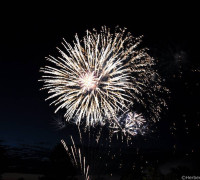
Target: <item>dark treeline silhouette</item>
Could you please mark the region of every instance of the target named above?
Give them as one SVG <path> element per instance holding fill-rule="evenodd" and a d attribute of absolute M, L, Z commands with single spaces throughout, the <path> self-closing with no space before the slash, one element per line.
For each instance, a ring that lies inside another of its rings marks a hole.
<path fill-rule="evenodd" d="M 65 150 L 61 144 L 56 145 L 50 152 L 46 152 L 47 154 L 47 158 L 45 159 L 35 159 L 35 157 L 29 157 L 27 160 L 23 153 L 22 153 L 20 157 L 20 154 L 14 154 L 13 152 L 16 148 L 9 147 L 0 144 L 0 179 L 2 179 L 2 174 L 7 173 L 15 173 L 36 174 L 40 174 L 44 175 L 38 179 L 43 180 L 47 180 L 45 179 L 51 180 L 58 179 L 62 180 L 67 179 L 73 179 L 73 177 L 77 174 L 76 169 L 72 164 Z M 21 152 L 23 152 L 23 149 L 21 149 Z"/>
<path fill-rule="evenodd" d="M 61 144 L 57 144 L 59 145 L 56 145 L 50 154 L 49 159 L 50 160 L 49 163 L 44 164 L 43 167 L 43 172 L 45 176 L 39 180 L 50 179 L 48 180 L 58 179 L 62 180 L 63 179 L 73 179 L 77 172 L 76 173 L 76 168 L 74 167 L 70 161 L 69 157 Z"/>
<path fill-rule="evenodd" d="M 7 170 L 8 164 L 8 157 L 6 152 L 7 152 L 6 146 L 1 145 L 2 141 L 0 139 L 0 179 L 2 179 L 2 176 L 1 175 Z"/>

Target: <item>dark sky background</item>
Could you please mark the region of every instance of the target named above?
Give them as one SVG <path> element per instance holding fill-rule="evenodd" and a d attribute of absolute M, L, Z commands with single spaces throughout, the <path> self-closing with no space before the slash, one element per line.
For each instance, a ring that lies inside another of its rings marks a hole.
<path fill-rule="evenodd" d="M 156 135 L 149 134 L 151 141 L 144 146 L 148 148 L 155 148 L 167 150 L 171 148 L 176 144 L 180 151 L 190 152 L 194 149 L 199 152 L 200 145 L 199 141 L 200 129 L 199 125 L 200 121 L 200 100 L 199 73 L 192 70 L 199 69 L 200 54 L 199 56 L 199 15 L 194 5 L 184 4 L 175 5 L 170 3 L 156 4 L 149 5 L 144 2 L 140 4 L 123 3 L 118 5 L 112 4 L 109 5 L 99 1 L 97 4 L 86 4 L 82 5 L 77 2 L 73 5 L 68 3 L 53 8 L 28 5 L 16 5 L 8 6 L 1 12 L 0 23 L 0 69 L 0 80 L 1 84 L 0 93 L 0 139 L 5 144 L 16 146 L 20 144 L 34 144 L 43 143 L 50 147 L 60 142 L 60 138 L 66 135 L 63 131 L 57 131 L 55 125 L 53 125 L 54 107 L 49 107 L 49 102 L 43 101 L 47 96 L 46 91 L 39 91 L 43 84 L 37 81 L 40 77 L 39 68 L 45 65 L 45 57 L 49 55 L 58 56 L 56 47 L 61 45 L 62 37 L 71 43 L 76 32 L 81 38 L 87 29 L 91 30 L 94 28 L 98 29 L 103 25 L 113 28 L 118 25 L 123 28 L 124 26 L 135 36 L 144 35 L 143 41 L 143 45 L 149 48 L 149 53 L 156 57 L 160 68 L 159 71 L 165 80 L 166 85 L 171 91 L 171 97 L 168 101 L 169 109 L 163 116 L 157 126 Z M 173 129 L 170 129 L 175 121 L 175 136 L 172 135 Z M 181 63 L 177 59 L 177 54 L 182 56 Z M 70 132 L 70 128 L 64 131 Z M 161 136 L 158 141 L 157 135 Z"/>

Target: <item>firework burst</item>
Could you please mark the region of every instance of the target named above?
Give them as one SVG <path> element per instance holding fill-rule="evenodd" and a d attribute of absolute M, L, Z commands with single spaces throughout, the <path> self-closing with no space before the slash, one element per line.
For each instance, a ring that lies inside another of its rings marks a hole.
<path fill-rule="evenodd" d="M 118 125 L 115 123 L 111 124 L 110 127 L 113 131 L 113 133 L 115 133 L 122 132 L 125 136 L 128 135 L 134 136 L 138 134 L 144 134 L 145 126 L 145 122 L 146 122 L 144 118 L 141 114 L 138 114 L 134 112 L 126 112 L 118 118 L 118 122 L 117 120 Z"/>
<path fill-rule="evenodd" d="M 64 40 L 63 44 L 64 50 L 58 49 L 61 56 L 57 58 L 50 56 L 46 59 L 52 63 L 53 63 L 53 66 L 46 66 L 40 69 L 43 74 L 41 81 L 44 81 L 44 85 L 43 89 L 48 89 L 48 93 L 52 94 L 46 99 L 54 99 L 52 103 L 57 106 L 56 112 L 63 108 L 67 109 L 65 115 L 66 121 L 74 120 L 79 125 L 83 120 L 89 126 L 97 124 L 105 124 L 106 121 L 111 122 L 116 121 L 119 112 L 125 112 L 130 109 L 130 107 L 136 103 L 143 106 L 150 114 L 151 119 L 155 120 L 158 117 L 161 110 L 161 104 L 164 104 L 164 100 L 158 98 L 155 92 L 161 91 L 160 78 L 153 68 L 154 64 L 154 60 L 147 54 L 146 49 L 137 49 L 141 41 L 141 37 L 135 38 L 129 33 L 125 33 L 125 29 L 117 29 L 113 35 L 107 27 L 102 27 L 102 31 L 98 32 L 94 30 L 91 32 L 87 31 L 86 35 L 81 41 L 76 34 L 73 46 L 72 46 Z"/>

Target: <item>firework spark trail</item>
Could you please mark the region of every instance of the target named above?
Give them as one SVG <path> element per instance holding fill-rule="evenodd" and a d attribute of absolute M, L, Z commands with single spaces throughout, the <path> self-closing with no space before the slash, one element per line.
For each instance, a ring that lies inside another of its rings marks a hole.
<path fill-rule="evenodd" d="M 74 161 L 77 167 L 78 165 L 76 159 L 76 158 L 73 147 L 71 145 L 70 149 L 71 147 L 71 151 L 73 155 Z"/>
<path fill-rule="evenodd" d="M 73 139 L 72 136 L 70 136 L 73 146 L 74 149 L 76 154 L 77 154 L 76 147 Z"/>
<path fill-rule="evenodd" d="M 71 154 L 69 151 L 69 149 L 66 144 L 64 140 L 62 138 L 61 142 L 63 145 L 67 153 L 71 160 L 71 162 L 74 162 Z"/>
<path fill-rule="evenodd" d="M 88 172 L 89 170 L 89 166 L 87 166 L 86 177 L 87 180 L 89 180 Z"/>
<path fill-rule="evenodd" d="M 137 49 L 141 41 L 141 37 L 135 38 L 129 33 L 125 33 L 125 29 L 118 29 L 113 35 L 107 27 L 102 27 L 102 29 L 99 33 L 95 30 L 91 32 L 87 31 L 87 33 L 83 40 L 79 40 L 78 36 L 76 35 L 72 46 L 64 40 L 63 47 L 64 45 L 64 50 L 58 49 L 61 57 L 55 58 L 50 56 L 46 59 L 55 66 L 46 66 L 40 70 L 44 74 L 41 79 L 44 83 L 43 89 L 47 89 L 50 96 L 46 99 L 54 99 L 52 103 L 57 106 L 56 112 L 60 109 L 65 108 L 66 110 L 65 117 L 67 121 L 73 120 L 79 125 L 83 120 L 87 126 L 98 124 L 104 125 L 106 120 L 111 123 L 114 121 L 117 124 L 116 120 L 119 112 L 124 112 L 130 109 L 130 107 L 136 103 L 142 105 L 149 115 L 151 120 L 157 120 L 161 111 L 161 105 L 165 105 L 165 101 L 156 94 L 165 90 L 160 86 L 161 79 L 154 69 L 154 59 L 147 54 L 146 49 Z"/>
<path fill-rule="evenodd" d="M 81 144 L 82 142 L 82 136 L 79 125 L 78 124 L 78 128 L 80 140 Z"/>
<path fill-rule="evenodd" d="M 72 163 L 76 165 L 76 167 L 78 167 L 80 166 L 80 169 L 83 174 L 84 178 L 87 180 L 89 179 L 89 165 L 86 165 L 86 161 L 84 156 L 82 159 L 81 151 L 79 147 L 77 151 L 77 148 L 74 143 L 73 137 L 71 135 L 71 140 L 73 145 L 69 147 L 66 144 L 64 140 L 61 140 L 61 142 L 66 150 L 69 156 L 71 157 L 71 154 L 73 155 L 73 158 L 70 159 L 74 161 L 71 161 L 75 163 Z M 71 153 L 69 151 L 69 149 L 71 149 Z"/>
<path fill-rule="evenodd" d="M 82 172 L 82 167 L 81 156 L 80 147 L 78 151 L 79 153 L 79 160 L 81 163 L 80 162 L 81 170 Z"/>
<path fill-rule="evenodd" d="M 84 163 L 83 168 L 84 166 L 83 170 L 84 174 L 85 174 L 85 157 L 83 157 L 83 165 Z"/>

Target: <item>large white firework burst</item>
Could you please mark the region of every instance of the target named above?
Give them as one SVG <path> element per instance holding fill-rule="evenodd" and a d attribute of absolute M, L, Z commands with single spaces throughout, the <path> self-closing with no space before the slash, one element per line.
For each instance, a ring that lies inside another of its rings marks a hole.
<path fill-rule="evenodd" d="M 109 122 L 116 121 L 117 115 L 120 111 L 127 111 L 135 103 L 139 104 L 145 107 L 148 105 L 150 114 L 153 114 L 152 119 L 158 116 L 159 112 L 161 111 L 160 104 L 165 102 L 163 100 L 159 100 L 160 103 L 155 103 L 155 99 L 160 99 L 153 93 L 161 90 L 160 79 L 153 67 L 155 61 L 147 54 L 146 49 L 137 49 L 141 41 L 141 37 L 135 38 L 129 33 L 125 33 L 125 29 L 117 29 L 113 35 L 107 27 L 102 27 L 102 31 L 98 32 L 95 30 L 91 31 L 86 31 L 86 35 L 81 41 L 76 34 L 76 36 L 72 46 L 64 40 L 63 44 L 64 50 L 58 49 L 61 57 L 55 58 L 50 56 L 46 59 L 52 63 L 53 63 L 53 66 L 46 66 L 40 70 L 44 73 L 41 80 L 44 81 L 44 85 L 43 89 L 48 89 L 48 93 L 52 94 L 46 99 L 55 99 L 51 104 L 57 105 L 56 113 L 60 109 L 65 108 L 66 110 L 65 117 L 67 121 L 74 120 L 78 124 L 84 120 L 88 126 L 98 124 L 98 123 L 103 124 L 107 121 Z M 152 96 L 154 97 L 152 101 Z"/>

